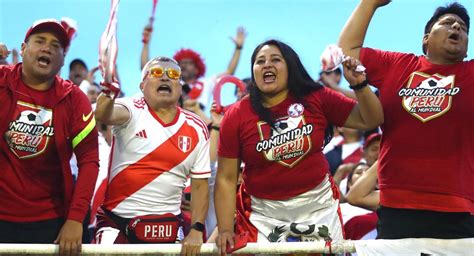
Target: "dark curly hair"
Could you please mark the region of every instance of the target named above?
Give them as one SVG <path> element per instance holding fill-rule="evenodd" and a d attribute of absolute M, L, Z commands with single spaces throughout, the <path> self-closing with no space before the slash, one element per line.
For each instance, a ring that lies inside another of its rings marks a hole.
<path fill-rule="evenodd" d="M 274 127 L 275 123 L 275 118 L 270 110 L 262 105 L 262 95 L 256 84 L 253 68 L 257 55 L 262 48 L 267 45 L 273 45 L 279 49 L 287 65 L 288 71 L 288 79 L 287 84 L 289 93 L 305 106 L 304 96 L 307 95 L 313 91 L 323 88 L 322 84 L 313 80 L 304 67 L 297 53 L 288 45 L 278 40 L 272 39 L 259 44 L 254 51 L 251 58 L 251 80 L 249 88 L 248 87 L 252 107 L 259 117 L 262 120 Z M 325 145 L 332 138 L 333 132 L 332 125 L 330 125 L 326 128 L 325 139 Z"/>

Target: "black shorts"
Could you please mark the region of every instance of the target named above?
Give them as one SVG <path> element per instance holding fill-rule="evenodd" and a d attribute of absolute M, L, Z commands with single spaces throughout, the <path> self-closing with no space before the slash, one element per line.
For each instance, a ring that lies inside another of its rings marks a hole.
<path fill-rule="evenodd" d="M 466 212 L 440 212 L 424 210 L 406 209 L 392 208 L 380 206 L 377 212 L 378 217 L 377 230 L 377 239 L 391 239 L 414 238 L 426 238 L 449 239 L 474 238 L 474 216 Z"/>
<path fill-rule="evenodd" d="M 4 221 L 0 220 L 0 243 L 53 243 L 57 237 L 62 226 L 65 221 L 61 218 L 34 222 L 12 222 Z"/>

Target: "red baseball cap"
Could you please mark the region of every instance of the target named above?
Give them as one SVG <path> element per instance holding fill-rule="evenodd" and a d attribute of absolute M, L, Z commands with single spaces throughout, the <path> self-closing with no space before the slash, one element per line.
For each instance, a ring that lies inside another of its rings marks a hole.
<path fill-rule="evenodd" d="M 381 136 L 383 136 L 379 133 L 373 133 L 369 135 L 365 140 L 363 147 L 365 149 L 373 142 L 379 140 L 381 140 Z"/>
<path fill-rule="evenodd" d="M 26 42 L 29 37 L 33 34 L 40 32 L 45 32 L 45 31 L 54 33 L 66 51 L 70 44 L 70 39 L 66 30 L 61 24 L 60 22 L 54 19 L 42 19 L 34 22 L 32 26 L 28 29 L 27 33 L 26 33 L 24 41 Z"/>

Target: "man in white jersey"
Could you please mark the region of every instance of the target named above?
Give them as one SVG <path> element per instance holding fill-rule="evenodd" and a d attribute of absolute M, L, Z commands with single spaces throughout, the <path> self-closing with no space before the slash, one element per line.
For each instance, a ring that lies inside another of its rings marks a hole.
<path fill-rule="evenodd" d="M 102 208 L 103 212 L 98 218 L 96 233 L 96 243 L 102 244 L 125 243 L 171 243 L 181 240 L 177 236 L 181 211 L 180 207 L 182 190 L 187 177 L 191 176 L 192 192 L 192 229 L 183 241 L 182 253 L 192 255 L 199 253 L 203 238 L 204 222 L 208 207 L 208 179 L 210 175 L 209 148 L 209 135 L 206 125 L 199 117 L 177 106 L 182 90 L 180 80 L 181 71 L 177 61 L 166 57 L 158 57 L 149 61 L 143 69 L 140 87 L 143 93 L 143 98 L 126 98 L 115 100 L 110 91 L 104 90 L 97 100 L 96 119 L 113 127 L 113 135 L 111 161 L 108 187 Z"/>

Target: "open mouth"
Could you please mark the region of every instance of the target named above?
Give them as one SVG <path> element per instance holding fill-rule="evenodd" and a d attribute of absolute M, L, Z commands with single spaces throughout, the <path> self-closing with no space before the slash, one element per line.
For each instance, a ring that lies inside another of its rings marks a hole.
<path fill-rule="evenodd" d="M 275 73 L 271 72 L 272 71 L 268 71 L 263 74 L 263 79 L 265 83 L 271 83 L 275 81 L 276 80 L 276 76 Z"/>
<path fill-rule="evenodd" d="M 38 62 L 41 66 L 45 66 L 49 65 L 51 61 L 49 57 L 43 56 L 42 56 L 38 58 Z"/>
<path fill-rule="evenodd" d="M 456 41 L 459 41 L 460 37 L 460 35 L 456 33 L 451 34 L 448 38 L 448 39 Z"/>
<path fill-rule="evenodd" d="M 166 84 L 162 84 L 164 85 L 160 85 L 157 89 L 158 92 L 161 93 L 171 93 L 171 87 L 168 85 Z"/>

